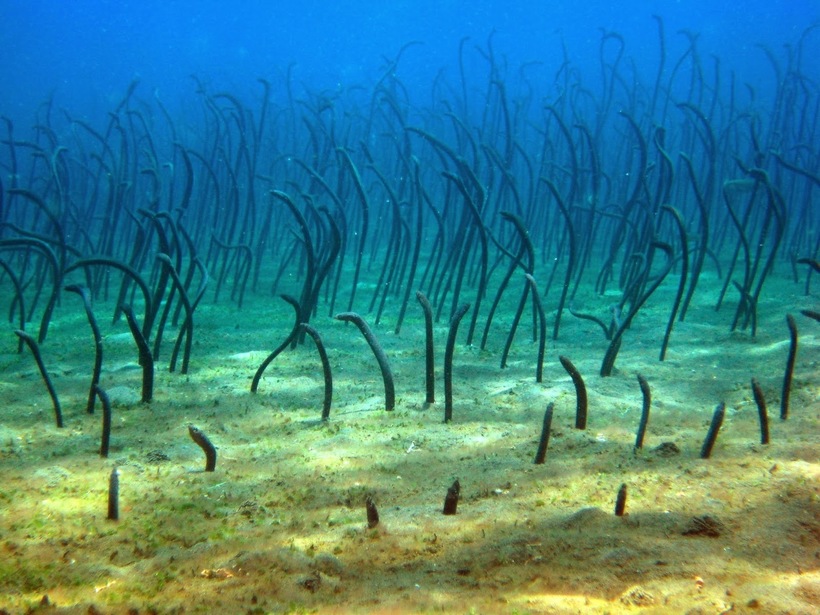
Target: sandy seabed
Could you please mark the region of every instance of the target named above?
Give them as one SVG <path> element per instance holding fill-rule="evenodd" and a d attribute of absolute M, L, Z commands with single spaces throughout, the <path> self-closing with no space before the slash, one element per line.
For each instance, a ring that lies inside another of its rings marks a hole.
<path fill-rule="evenodd" d="M 239 312 L 233 303 L 205 301 L 197 310 L 190 374 L 167 372 L 175 329 L 165 335 L 152 403 L 140 404 L 141 373 L 134 344 L 124 322 L 112 324 L 113 303 L 95 302 L 104 337 L 103 387 L 112 399 L 114 420 L 109 458 L 99 457 L 101 412 L 85 413 L 94 346 L 77 296 L 64 294 L 42 350 L 63 405 L 65 428 L 56 429 L 52 407 L 30 353 L 17 354 L 10 324 L 0 350 L 0 602 L 8 613 L 400 613 L 811 613 L 820 601 L 820 515 L 818 445 L 820 325 L 798 313 L 820 303 L 789 279 L 768 279 L 761 301 L 757 334 L 729 331 L 735 304 L 729 300 L 715 313 L 718 282 L 705 276 L 684 323 L 676 323 L 665 362 L 657 359 L 674 288 L 666 284 L 642 310 L 626 335 L 611 378 L 597 375 L 608 343 L 595 324 L 564 314 L 558 341 L 548 342 L 543 383 L 535 383 L 536 350 L 527 314 L 504 370 L 498 364 L 518 292 L 509 291 L 484 351 L 464 345 L 465 317 L 455 352 L 453 422 L 444 425 L 441 361 L 448 325 L 436 324 L 437 404 L 424 406 L 423 323 L 418 305 L 412 305 L 399 335 L 393 333 L 396 304 L 388 304 L 382 324 L 371 323 L 396 373 L 396 409 L 385 413 L 382 383 L 374 357 L 356 328 L 331 319 L 324 306 L 312 321 L 325 340 L 333 370 L 334 392 L 330 421 L 320 422 L 323 382 L 318 355 L 311 341 L 274 359 L 254 396 L 249 391 L 254 370 L 290 330 L 294 311 L 278 298 L 256 294 Z M 779 420 L 779 403 L 788 347 L 786 313 L 794 314 L 801 334 L 788 421 Z M 576 393 L 558 355 L 569 356 L 586 380 L 590 398 L 587 430 L 574 429 Z M 638 373 L 647 378 L 654 398 L 644 449 L 633 449 L 641 407 Z M 757 410 L 749 385 L 757 377 L 769 404 L 771 444 L 761 445 Z M 715 405 L 726 402 L 726 417 L 710 460 L 699 454 Z M 204 472 L 204 455 L 187 434 L 193 422 L 219 449 L 215 472 Z M 545 464 L 532 464 L 547 403 L 556 404 Z M 108 476 L 115 465 L 120 471 L 120 521 L 106 520 Z M 461 485 L 458 515 L 442 515 L 445 493 L 456 478 Z M 613 297 L 579 297 L 585 311 L 604 315 Z M 614 516 L 616 492 L 627 484 L 626 515 Z M 364 505 L 371 496 L 381 523 L 368 529 Z M 366 307 L 372 289 L 361 287 L 361 304 Z"/>

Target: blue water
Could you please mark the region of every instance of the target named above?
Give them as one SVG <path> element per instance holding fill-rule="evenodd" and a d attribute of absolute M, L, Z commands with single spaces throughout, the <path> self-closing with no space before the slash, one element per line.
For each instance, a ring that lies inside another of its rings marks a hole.
<path fill-rule="evenodd" d="M 688 43 L 680 31 L 698 32 L 702 58 L 719 55 L 723 68 L 736 71 L 738 83 L 752 82 L 762 87 L 771 86 L 772 72 L 758 42 L 780 53 L 783 44 L 795 44 L 804 28 L 820 19 L 820 3 L 815 0 L 748 0 L 743 2 L 634 0 L 630 2 L 514 2 L 479 0 L 350 1 L 175 1 L 3 0 L 0 4 L 1 91 L 0 113 L 18 121 L 30 120 L 36 106 L 54 92 L 57 105 L 87 117 L 109 111 L 133 79 L 139 78 L 143 95 L 153 90 L 170 106 L 194 92 L 193 73 L 231 91 L 251 88 L 259 76 L 275 82 L 292 63 L 294 80 L 318 91 L 373 84 L 385 66 L 385 58 L 394 58 L 404 43 L 420 41 L 403 55 L 397 71 L 410 91 L 422 98 L 429 94 L 430 84 L 440 70 L 456 76 L 459 41 L 469 36 L 468 48 L 484 47 L 492 32 L 494 51 L 514 69 L 525 62 L 540 62 L 528 72 L 536 82 L 548 83 L 561 63 L 563 43 L 574 65 L 591 80 L 599 64 L 598 53 L 601 30 L 620 32 L 627 44 L 626 54 L 634 58 L 640 73 L 649 79 L 657 69 L 658 37 L 653 13 L 664 17 L 669 58 L 676 59 Z M 487 71 L 482 58 L 471 52 L 466 61 L 475 71 Z"/>

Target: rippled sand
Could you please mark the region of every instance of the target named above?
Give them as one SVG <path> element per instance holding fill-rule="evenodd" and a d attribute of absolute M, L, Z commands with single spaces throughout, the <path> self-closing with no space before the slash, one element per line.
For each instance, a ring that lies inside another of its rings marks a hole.
<path fill-rule="evenodd" d="M 441 363 L 447 324 L 436 325 L 438 403 L 424 407 L 423 327 L 418 306 L 412 306 L 399 336 L 392 333 L 395 305 L 375 329 L 396 372 L 396 411 L 386 412 L 377 364 L 357 329 L 329 318 L 324 307 L 312 321 L 325 339 L 333 369 L 334 393 L 330 422 L 320 423 L 323 384 L 318 356 L 311 342 L 280 355 L 269 367 L 255 396 L 248 391 L 256 367 L 290 330 L 293 310 L 278 298 L 251 297 L 243 310 L 205 302 L 198 308 L 190 375 L 167 372 L 173 334 L 163 346 L 153 402 L 139 404 L 141 374 L 125 323 L 111 324 L 112 304 L 94 304 L 105 336 L 102 386 L 112 398 L 114 419 L 110 458 L 99 458 L 101 415 L 84 413 L 94 348 L 78 302 L 65 296 L 42 350 L 63 404 L 65 429 L 56 429 L 49 400 L 29 353 L 18 355 L 12 334 L 3 337 L 0 426 L 0 602 L 15 613 L 48 601 L 43 612 L 239 612 L 656 613 L 807 613 L 820 602 L 817 420 L 820 413 L 819 324 L 800 315 L 799 309 L 818 309 L 818 298 L 802 296 L 802 287 L 775 276 L 766 282 L 757 336 L 729 330 L 734 303 L 713 311 L 717 282 L 705 278 L 685 323 L 676 323 L 666 361 L 657 360 L 674 284 L 669 282 L 643 309 L 626 335 L 611 378 L 598 376 L 607 343 L 596 325 L 564 315 L 559 341 L 549 341 L 543 384 L 534 382 L 536 349 L 528 324 L 519 331 L 506 370 L 498 366 L 517 291 L 510 291 L 485 351 L 463 345 L 464 329 L 455 351 L 453 423 L 444 425 Z M 780 390 L 788 346 L 785 314 L 795 314 L 801 339 L 788 421 L 779 420 Z M 569 356 L 585 378 L 589 393 L 588 428 L 574 430 L 575 392 L 557 356 Z M 635 452 L 634 442 L 641 406 L 638 372 L 648 380 L 654 400 L 644 449 Z M 772 444 L 761 446 L 757 411 L 750 389 L 751 377 L 759 379 L 769 405 Z M 204 456 L 187 434 L 190 422 L 201 428 L 219 449 L 215 473 L 204 473 Z M 726 418 L 709 461 L 698 457 L 716 403 L 727 403 Z M 533 465 L 545 407 L 555 401 L 555 415 L 545 464 Z M 115 464 L 120 470 L 120 521 L 106 521 L 108 476 Z M 441 515 L 445 492 L 456 478 L 461 486 L 457 516 Z M 578 296 L 585 310 L 606 315 L 608 297 Z M 366 527 L 365 497 L 374 498 L 381 523 Z M 626 516 L 613 515 L 616 492 L 627 484 Z"/>

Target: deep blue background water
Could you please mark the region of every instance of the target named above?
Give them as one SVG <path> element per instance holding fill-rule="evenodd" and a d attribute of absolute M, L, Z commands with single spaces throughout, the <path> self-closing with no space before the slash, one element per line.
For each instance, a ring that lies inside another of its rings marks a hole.
<path fill-rule="evenodd" d="M 807 26 L 820 20 L 820 3 L 816 0 L 748 0 L 741 2 L 690 0 L 577 1 L 407 0 L 396 1 L 242 0 L 235 1 L 75 0 L 0 0 L 0 92 L 0 114 L 29 123 L 37 105 L 54 92 L 56 106 L 68 108 L 76 115 L 90 117 L 111 110 L 133 79 L 139 77 L 142 96 L 154 90 L 170 105 L 193 92 L 192 72 L 227 90 L 252 88 L 259 76 L 278 82 L 292 62 L 294 80 L 317 90 L 373 84 L 385 62 L 409 41 L 422 41 L 404 54 L 398 71 L 409 89 L 425 97 L 436 74 L 442 68 L 455 74 L 460 39 L 469 35 L 471 44 L 486 47 L 487 36 L 494 32 L 494 49 L 514 69 L 523 62 L 538 61 L 534 78 L 547 81 L 560 64 L 562 40 L 566 45 L 574 65 L 596 71 L 601 28 L 621 32 L 627 43 L 627 54 L 635 58 L 641 72 L 651 78 L 657 66 L 658 36 L 652 13 L 664 16 L 671 63 L 686 46 L 680 29 L 700 33 L 699 47 L 704 58 L 717 53 L 724 67 L 737 71 L 739 84 L 748 81 L 764 87 L 773 72 L 756 43 L 763 43 L 780 53 L 783 43 L 794 43 Z M 470 54 L 470 61 L 482 69 L 480 54 Z"/>

